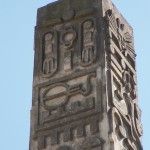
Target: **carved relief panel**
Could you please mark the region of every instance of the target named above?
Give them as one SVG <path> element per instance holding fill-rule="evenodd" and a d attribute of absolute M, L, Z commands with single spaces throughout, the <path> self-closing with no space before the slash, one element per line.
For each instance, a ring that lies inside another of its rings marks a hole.
<path fill-rule="evenodd" d="M 112 90 L 112 92 L 110 91 L 109 95 L 113 94 L 112 95 L 109 100 L 110 106 L 109 104 L 110 108 L 109 112 L 111 116 L 110 119 L 111 123 L 112 121 L 112 126 L 115 126 L 115 128 L 112 128 L 112 134 L 116 135 L 113 137 L 114 143 L 114 147 L 116 143 L 118 145 L 118 142 L 115 141 L 120 141 L 119 143 L 120 144 L 126 145 L 126 143 L 123 144 L 121 141 L 120 140 L 121 136 L 120 138 L 119 134 L 116 134 L 116 130 L 120 130 L 119 127 L 120 126 L 123 126 L 123 129 L 126 134 L 123 141 L 126 139 L 128 139 L 128 146 L 125 146 L 129 149 L 136 149 L 136 147 L 142 147 L 140 146 L 142 145 L 139 146 L 140 142 L 140 138 L 142 134 L 142 126 L 140 122 L 140 110 L 137 104 L 137 97 L 135 91 L 135 84 L 132 77 L 127 72 L 123 72 L 123 79 L 121 80 L 117 77 L 113 71 L 110 71 L 111 78 L 109 78 L 111 82 L 109 82 L 113 85 Z M 121 120 L 120 121 L 119 126 L 118 126 L 118 122 L 115 121 L 117 120 Z M 137 125 L 135 120 L 138 118 L 139 118 L 137 122 L 139 123 Z M 134 146 L 135 148 L 131 147 Z M 138 127 L 138 128 L 135 127 L 139 126 Z M 114 113 L 115 110 L 115 115 Z M 137 110 L 136 108 L 137 106 Z M 116 119 L 115 118 L 116 115 Z"/>
<path fill-rule="evenodd" d="M 77 38 L 77 34 L 75 30 L 72 26 L 68 26 L 70 27 L 66 27 L 62 30 L 64 31 L 61 31 L 61 43 L 63 44 L 64 50 L 64 70 L 67 71 L 72 69 L 72 63 L 73 55 L 73 51 L 76 51 L 72 48 L 74 47 L 74 43 Z"/>
<path fill-rule="evenodd" d="M 108 69 L 107 73 L 108 81 L 108 86 L 113 86 L 110 88 L 108 88 L 108 93 L 109 97 L 108 104 L 109 102 L 109 107 L 108 111 L 110 116 L 111 128 L 110 140 L 114 149 L 122 149 L 127 150 L 125 149 L 141 150 L 142 148 L 140 142 L 140 138 L 142 134 L 142 126 L 140 122 L 140 111 L 138 110 L 137 97 L 137 85 L 136 80 L 135 59 L 135 55 L 133 41 L 132 32 L 129 28 L 127 24 L 124 20 L 121 23 L 119 16 L 117 19 L 111 9 L 106 12 L 106 23 L 107 27 L 106 31 L 107 39 L 107 52 L 106 50 L 107 58 L 107 65 Z M 137 124 L 136 123 L 136 118 L 139 118 Z M 138 116 L 139 111 L 139 117 Z M 138 126 L 138 128 L 135 127 Z M 137 111 L 136 109 L 137 106 Z"/>
<path fill-rule="evenodd" d="M 66 72 L 70 74 L 76 71 L 77 70 L 81 71 L 85 69 L 84 67 L 90 67 L 93 65 L 97 66 L 95 65 L 97 64 L 92 64 L 96 61 L 97 53 L 97 41 L 96 43 L 97 33 L 96 18 L 86 17 L 79 19 L 79 23 L 73 22 L 75 21 L 65 23 L 61 22 L 61 23 L 53 27 L 48 27 L 45 29 L 37 29 L 36 36 L 37 34 L 40 38 L 39 42 L 42 44 L 37 43 L 40 49 L 41 47 L 42 54 L 39 53 L 39 57 L 41 58 L 41 66 L 42 74 L 40 74 L 41 80 L 41 82 L 46 81 L 52 78 L 63 77 Z M 40 66 L 40 61 L 39 64 Z"/>
<path fill-rule="evenodd" d="M 106 33 L 108 38 L 107 42 L 110 43 L 110 39 L 109 41 L 110 38 L 112 43 L 113 42 L 117 49 L 119 49 L 119 50 L 127 60 L 130 65 L 135 69 L 135 62 L 134 64 L 136 53 L 135 55 L 134 47 L 133 38 L 131 29 L 126 28 L 125 24 L 120 21 L 120 18 L 115 17 L 113 10 L 109 9 L 111 10 L 106 11 L 106 17 L 105 17 L 107 28 L 108 26 Z"/>
<path fill-rule="evenodd" d="M 102 140 L 98 134 L 93 134 L 92 129 L 94 127 L 98 127 L 91 124 L 88 124 L 84 125 L 84 121 L 82 125 L 73 124 L 71 128 L 68 126 L 67 126 L 62 130 L 60 132 L 59 128 L 58 130 L 54 130 L 51 132 L 48 131 L 47 134 L 39 136 L 38 147 L 39 149 L 54 150 L 60 149 L 69 150 L 103 150 L 103 145 L 104 141 Z M 90 129 L 88 132 L 87 127 L 91 128 Z M 99 130 L 95 131 L 98 132 L 98 131 Z M 91 119 L 90 121 L 92 121 Z"/>
<path fill-rule="evenodd" d="M 142 134 L 142 126 L 140 121 L 141 117 L 141 112 L 138 106 L 137 99 L 137 89 L 135 63 L 135 56 L 133 38 L 131 29 L 121 15 L 118 15 L 116 10 L 107 9 L 105 19 L 102 21 L 105 8 L 108 4 L 103 8 L 108 1 L 103 1 L 103 6 L 100 1 L 94 0 L 61 0 L 39 9 L 36 31 L 36 50 L 35 55 L 36 73 L 34 77 L 34 89 L 32 113 L 34 119 L 32 125 L 33 131 L 31 134 L 31 143 L 35 143 L 31 150 L 103 150 L 107 149 L 124 150 L 143 150 L 140 142 L 140 138 Z"/>
<path fill-rule="evenodd" d="M 91 65 L 94 61 L 95 63 L 97 51 L 96 46 L 96 26 L 95 19 L 91 18 L 93 19 L 88 19 L 84 21 L 81 25 L 81 36 L 82 34 L 81 43 L 81 65 L 85 67 L 86 66 L 87 66 Z"/>
<path fill-rule="evenodd" d="M 46 33 L 45 33 L 43 37 L 43 63 L 42 68 L 43 76 L 46 77 L 51 77 L 57 70 L 58 64 L 57 66 L 58 58 L 58 47 L 57 49 L 58 42 L 57 31 L 50 31 Z"/>
<path fill-rule="evenodd" d="M 54 46 L 56 41 L 52 40 L 45 45 L 45 57 L 48 58 L 54 56 L 57 58 L 57 68 L 52 75 L 48 76 L 51 79 L 38 85 L 38 104 L 36 108 L 37 117 L 36 126 L 36 131 L 35 136 L 38 140 L 39 150 L 46 148 L 51 150 L 62 149 L 74 150 L 79 149 L 91 149 L 95 150 L 98 149 L 102 149 L 102 144 L 99 137 L 96 139 L 98 143 L 94 143 L 94 140 L 91 141 L 91 145 L 85 145 L 86 140 L 91 136 L 99 136 L 99 123 L 101 118 L 96 115 L 102 111 L 101 98 L 101 92 L 99 92 L 101 86 L 102 68 L 92 64 L 96 59 L 96 41 L 95 37 L 96 31 L 95 19 L 86 19 L 88 17 L 79 19 L 81 23 L 75 24 L 74 22 L 70 23 L 61 24 L 56 28 L 57 33 L 58 43 L 57 48 L 51 50 Z M 80 49 L 80 38 L 84 38 L 83 42 L 84 46 L 83 49 L 88 48 L 86 52 Z M 80 29 L 82 24 L 84 27 L 84 35 Z M 74 145 L 73 147 L 69 146 L 75 142 L 76 148 Z M 87 69 L 83 68 L 86 66 L 92 66 Z M 57 53 L 53 50 L 57 49 Z M 82 139 L 79 143 L 78 139 Z M 48 144 L 45 143 L 48 139 Z M 56 74 L 53 78 L 53 74 Z M 82 64 L 82 60 L 84 61 Z"/>
<path fill-rule="evenodd" d="M 73 150 L 82 149 L 80 150 L 90 149 L 94 150 L 101 149 L 103 144 L 99 132 L 99 123 L 102 118 L 101 115 L 97 116 L 102 110 L 101 92 L 98 91 L 101 89 L 101 81 L 103 70 L 104 69 L 96 64 L 97 48 L 96 36 L 97 34 L 96 17 L 88 17 L 89 14 L 94 12 L 93 9 L 88 9 L 84 12 L 77 12 L 69 10 L 59 16 L 61 16 L 60 22 L 52 26 L 48 26 L 43 28 L 39 28 L 39 37 L 42 37 L 42 42 L 40 46 L 42 47 L 42 57 L 38 56 L 42 61 L 42 76 L 40 73 L 40 82 L 36 85 L 37 91 L 37 102 L 35 108 L 36 117 L 35 126 L 35 131 L 34 138 L 37 140 L 38 150 Z M 78 20 L 78 21 L 72 19 L 76 16 Z M 89 141 L 90 145 L 86 145 Z M 72 14 L 68 14 L 69 11 Z"/>
<path fill-rule="evenodd" d="M 39 90 L 40 103 L 39 104 L 39 124 L 44 124 L 53 122 L 63 118 L 67 117 L 69 118 L 65 120 L 68 124 L 70 119 L 71 121 L 73 115 L 77 115 L 77 116 L 84 112 L 84 116 L 86 116 L 86 112 L 88 115 L 88 112 L 92 110 L 95 111 L 101 111 L 100 108 L 100 100 L 97 91 L 98 89 L 93 85 L 97 84 L 97 79 L 96 81 L 97 74 L 94 70 L 89 70 L 87 74 L 83 73 L 79 73 L 76 75 L 74 75 L 74 78 L 68 76 L 64 78 L 60 79 L 60 81 L 59 82 L 54 80 L 52 84 L 50 84 L 40 87 Z"/>

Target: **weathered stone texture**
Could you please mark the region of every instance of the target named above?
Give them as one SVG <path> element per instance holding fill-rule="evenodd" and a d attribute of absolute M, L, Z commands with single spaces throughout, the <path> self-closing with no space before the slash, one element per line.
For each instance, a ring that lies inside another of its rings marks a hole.
<path fill-rule="evenodd" d="M 141 117 L 141 112 L 138 106 L 137 95 L 137 87 L 135 61 L 135 55 L 133 39 L 133 33 L 132 29 L 115 7 L 109 0 L 60 0 L 38 9 L 37 20 L 37 24 L 35 28 L 35 58 L 34 67 L 33 90 L 33 95 L 31 115 L 31 123 L 30 150 L 142 150 L 140 138 L 142 134 L 142 126 L 140 121 Z"/>

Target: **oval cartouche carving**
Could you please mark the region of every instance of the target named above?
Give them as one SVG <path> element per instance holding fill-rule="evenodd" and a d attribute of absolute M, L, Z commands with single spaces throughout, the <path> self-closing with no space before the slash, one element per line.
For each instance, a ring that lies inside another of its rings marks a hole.
<path fill-rule="evenodd" d="M 50 31 L 44 34 L 43 43 L 43 63 L 42 67 L 43 77 L 50 77 L 56 72 L 57 68 L 57 36 L 56 32 Z"/>
<path fill-rule="evenodd" d="M 82 23 L 81 28 L 81 36 L 82 34 L 81 42 L 81 65 L 84 66 L 88 66 L 92 64 L 96 59 L 96 35 L 95 33 L 96 29 L 94 19 L 90 19 L 86 20 Z"/>

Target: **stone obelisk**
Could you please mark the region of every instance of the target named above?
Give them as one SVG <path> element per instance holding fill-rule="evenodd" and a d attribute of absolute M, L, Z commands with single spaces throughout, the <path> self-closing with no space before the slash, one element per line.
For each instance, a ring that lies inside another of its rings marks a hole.
<path fill-rule="evenodd" d="M 136 55 L 134 49 L 133 32 L 132 28 L 122 16 L 110 0 L 58 0 L 37 10 L 37 23 L 35 29 L 35 44 L 34 48 L 35 54 L 34 65 L 33 88 L 33 95 L 31 117 L 30 150 L 142 150 L 141 141 L 142 129 L 141 120 L 141 112 L 138 105 L 137 94 L 137 85 L 135 59 Z"/>

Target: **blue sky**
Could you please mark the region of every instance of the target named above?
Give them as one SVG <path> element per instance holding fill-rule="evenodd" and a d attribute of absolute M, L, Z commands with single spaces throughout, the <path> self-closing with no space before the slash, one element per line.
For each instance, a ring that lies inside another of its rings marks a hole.
<path fill-rule="evenodd" d="M 0 150 L 28 150 L 29 141 L 30 119 L 30 113 L 32 94 L 32 83 L 33 61 L 33 48 L 34 28 L 36 20 L 36 14 L 37 8 L 45 5 L 55 0 L 43 0 L 39 1 L 35 0 L 28 0 L 24 1 L 20 0 L 1 0 L 0 9 L 0 66 L 1 70 L 0 79 L 1 86 L 0 87 L 1 94 L 0 101 L 1 106 L 0 111 Z M 138 90 L 139 104 L 142 110 L 142 121 L 144 129 L 144 134 L 142 139 L 143 143 L 144 150 L 149 150 L 149 138 L 150 130 L 149 126 L 150 120 L 150 103 L 149 99 L 150 87 L 149 89 L 150 83 L 150 57 L 149 59 L 150 53 L 149 46 L 150 42 L 149 38 L 150 30 L 150 18 L 149 20 L 150 10 L 149 8 L 150 4 L 149 0 L 136 1 L 138 0 L 112 0 L 117 7 L 123 15 L 128 21 L 134 29 L 135 47 L 137 55 L 137 68 L 138 86 Z"/>

